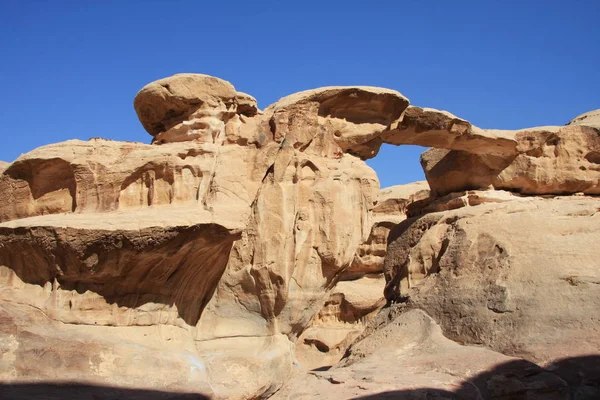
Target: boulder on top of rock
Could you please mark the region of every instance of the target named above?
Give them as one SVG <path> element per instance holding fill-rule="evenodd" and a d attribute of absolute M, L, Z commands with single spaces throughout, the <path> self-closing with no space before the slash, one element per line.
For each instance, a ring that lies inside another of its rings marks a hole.
<path fill-rule="evenodd" d="M 237 113 L 255 115 L 257 111 L 256 100 L 245 93 L 238 93 L 230 82 L 214 77 L 201 74 L 178 74 L 158 80 L 143 87 L 135 97 L 134 106 L 141 123 L 148 132 L 154 136 L 166 131 L 185 120 L 192 114 L 200 109 L 222 119 L 229 114 L 235 115 Z"/>

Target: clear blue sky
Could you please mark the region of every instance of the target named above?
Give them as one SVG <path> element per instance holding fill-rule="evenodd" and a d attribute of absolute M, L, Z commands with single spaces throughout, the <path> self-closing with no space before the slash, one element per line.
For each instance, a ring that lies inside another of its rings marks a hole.
<path fill-rule="evenodd" d="M 254 1 L 52 0 L 0 0 L 0 135 L 0 160 L 11 161 L 21 154 L 44 144 L 75 138 L 105 137 L 110 139 L 149 142 L 150 138 L 137 120 L 132 104 L 135 94 L 145 83 L 180 72 L 199 72 L 221 77 L 258 99 L 261 108 L 283 96 L 301 90 L 328 85 L 372 85 L 398 89 L 416 105 L 446 109 L 482 127 L 513 129 L 538 125 L 563 124 L 580 113 L 600 107 L 600 0 L 538 1 L 527 0 L 419 1 Z M 418 160 L 422 148 L 388 146 L 369 164 L 377 170 L 383 186 L 424 179 Z"/>

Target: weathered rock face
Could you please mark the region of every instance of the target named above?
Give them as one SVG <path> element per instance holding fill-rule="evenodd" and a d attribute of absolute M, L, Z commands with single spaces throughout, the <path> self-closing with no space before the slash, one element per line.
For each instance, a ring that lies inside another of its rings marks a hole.
<path fill-rule="evenodd" d="M 83 213 L 97 213 L 147 209 L 166 206 L 195 206 L 219 219 L 224 215 L 227 220 L 236 219 L 243 224 L 249 215 L 248 206 L 255 197 L 266 169 L 270 166 L 279 147 L 275 144 L 266 144 L 261 149 L 237 146 L 219 146 L 212 143 L 174 143 L 167 146 L 153 146 L 136 143 L 126 143 L 94 139 L 87 142 L 76 140 L 41 147 L 20 157 L 8 167 L 0 177 L 0 222 L 33 216 L 68 212 Z M 233 190 L 237 195 L 230 195 Z"/>
<path fill-rule="evenodd" d="M 385 132 L 381 136 L 384 143 L 396 145 L 410 144 L 447 149 L 466 151 L 477 154 L 506 157 L 517 154 L 517 142 L 508 131 L 484 130 L 471 125 L 468 121 L 461 119 L 446 111 L 410 106 L 405 112 L 402 119 L 400 119 Z"/>
<path fill-rule="evenodd" d="M 337 363 L 342 357 L 346 350 L 363 330 L 367 324 L 386 303 L 382 293 L 385 282 L 382 274 L 366 276 L 356 280 L 339 282 L 330 293 L 329 298 L 315 316 L 311 324 L 300 336 L 296 342 L 295 355 L 300 366 L 305 370 L 312 370 L 331 366 Z"/>
<path fill-rule="evenodd" d="M 359 246 L 351 264 L 342 275 L 338 283 L 331 291 L 328 299 L 321 310 L 315 316 L 309 328 L 305 330 L 296 342 L 296 357 L 303 368 L 309 370 L 333 365 L 342 357 L 348 347 L 385 303 L 383 292 L 385 281 L 383 275 L 383 265 L 389 231 L 406 218 L 407 208 L 411 203 L 428 198 L 429 192 L 427 183 L 422 181 L 406 185 L 393 186 L 380 191 L 373 209 L 372 228 L 367 240 Z"/>
<path fill-rule="evenodd" d="M 340 140 L 346 138 L 348 132 L 367 132 L 384 127 L 377 110 L 392 110 L 399 115 L 408 101 L 394 91 L 379 91 L 369 88 L 324 88 L 287 97 L 266 109 L 264 114 L 275 140 L 281 146 L 272 168 L 265 175 L 261 189 L 253 206 L 248 230 L 234 248 L 227 271 L 202 317 L 198 339 L 205 340 L 217 337 L 269 335 L 278 332 L 286 334 L 293 340 L 302 333 L 324 302 L 324 290 L 332 288 L 353 259 L 358 245 L 367 239 L 371 226 L 371 213 L 378 185 L 374 172 L 357 158 L 344 153 Z M 342 226 L 336 221 L 349 221 Z"/>
<path fill-rule="evenodd" d="M 422 155 L 421 162 L 432 191 L 438 195 L 465 190 L 493 188 L 527 194 L 570 194 L 581 192 L 588 194 L 600 194 L 600 132 L 596 129 L 581 125 L 570 125 L 565 127 L 546 127 L 515 131 L 514 136 L 518 142 L 518 154 L 510 157 L 487 156 L 461 151 L 451 151 L 439 149 L 428 150 Z"/>
<path fill-rule="evenodd" d="M 402 115 L 368 142 L 362 144 L 361 158 L 369 158 L 375 155 L 382 143 L 397 145 L 408 144 L 434 147 L 424 153 L 421 161 L 428 182 L 434 195 L 442 196 L 449 193 L 467 190 L 492 188 L 513 191 L 525 194 L 573 194 L 579 192 L 590 194 L 600 194 L 600 136 L 596 110 L 577 117 L 565 127 L 547 126 L 510 131 L 504 130 L 481 129 L 445 111 L 409 106 Z"/>
<path fill-rule="evenodd" d="M 383 311 L 374 322 L 352 346 L 344 359 L 328 371 L 315 371 L 293 378 L 273 399 L 454 399 L 468 400 L 489 399 L 572 399 L 572 392 L 579 398 L 592 399 L 600 393 L 597 387 L 600 356 L 582 357 L 555 361 L 548 371 L 535 364 L 518 358 L 508 356 L 480 347 L 459 345 L 443 336 L 440 326 L 422 311 L 391 308 Z M 578 375 L 571 372 L 577 370 Z"/>
<path fill-rule="evenodd" d="M 386 252 L 388 235 L 390 230 L 405 219 L 409 205 L 415 202 L 427 199 L 430 194 L 428 183 L 424 181 L 420 181 L 409 184 L 393 186 L 380 191 L 373 209 L 373 223 L 368 240 L 360 245 L 351 265 L 344 273 L 342 280 L 352 280 L 368 274 L 378 274 L 383 273 L 383 264 Z"/>
<path fill-rule="evenodd" d="M 481 204 L 437 212 L 407 219 L 391 232 L 385 267 L 387 284 L 386 295 L 389 301 L 408 301 L 409 305 L 426 311 L 440 324 L 448 337 L 463 343 L 480 344 L 505 354 L 523 357 L 542 364 L 556 359 L 598 353 L 600 346 L 600 267 L 596 261 L 599 254 L 596 244 L 600 238 L 597 228 L 600 218 L 600 201 L 596 198 L 584 196 L 550 198 L 520 197 L 493 192 L 464 195 L 465 204 Z"/>
<path fill-rule="evenodd" d="M 257 112 L 256 101 L 249 95 L 237 92 L 229 82 L 211 76 L 199 74 L 178 74 L 171 77 L 159 80 L 146 85 L 135 97 L 134 106 L 141 123 L 148 132 L 160 141 L 160 136 L 171 136 L 166 132 L 188 120 L 189 131 L 208 129 L 211 124 L 220 125 L 236 115 L 254 116 Z M 176 141 L 183 141 L 198 138 L 192 135 L 187 138 L 182 138 Z M 209 125 L 205 128 L 202 124 Z M 175 131 L 172 136 L 177 136 Z M 182 136 L 187 133 L 181 132 Z"/>
<path fill-rule="evenodd" d="M 236 92 L 229 83 L 207 76 L 180 75 L 145 86 L 135 99 L 135 107 L 145 128 L 154 136 L 155 146 L 97 140 L 88 142 L 72 141 L 40 148 L 18 158 L 0 176 L 0 261 L 6 278 L 1 290 L 3 302 L 20 304 L 28 318 L 40 318 L 37 309 L 47 316 L 40 337 L 62 335 L 59 324 L 74 325 L 69 334 L 77 336 L 78 325 L 102 335 L 109 326 L 122 336 L 133 327 L 166 327 L 180 335 L 168 340 L 187 351 L 186 362 L 170 364 L 174 378 L 164 378 L 173 389 L 186 390 L 195 385 L 216 398 L 248 398 L 272 392 L 282 384 L 293 368 L 293 342 L 308 326 L 370 232 L 378 182 L 374 172 L 361 160 L 349 154 L 353 148 L 400 116 L 409 102 L 397 92 L 372 88 L 326 88 L 287 97 L 260 114 L 252 97 Z M 53 371 L 31 371 L 12 361 L 1 372 L 4 379 L 50 379 L 63 368 L 70 369 L 70 364 L 58 363 Z M 155 344 L 164 342 L 159 331 L 115 350 L 110 356 L 115 363 L 126 363 L 134 347 L 150 352 Z M 136 386 L 136 373 L 122 372 L 119 376 L 83 369 L 79 378 L 97 383 Z M 19 346 L 40 350 L 41 341 L 25 344 L 29 337 L 20 334 L 13 338 Z M 96 365 L 92 347 L 79 353 L 80 362 Z M 202 376 L 181 374 L 176 380 L 177 369 L 188 369 L 191 363 L 202 370 Z M 267 365 L 274 369 L 257 380 L 256 370 Z M 236 380 L 231 380 L 230 368 L 236 368 Z M 362 308 L 377 307 L 360 303 Z"/>
<path fill-rule="evenodd" d="M 62 379 L 99 385 L 201 393 L 215 398 L 242 399 L 272 396 L 295 371 L 296 355 L 305 368 L 334 364 L 383 304 L 381 271 L 385 271 L 387 300 L 404 300 L 429 312 L 450 337 L 542 361 L 541 343 L 550 343 L 549 359 L 575 353 L 565 347 L 568 340 L 582 338 L 580 349 L 598 349 L 595 252 L 598 201 L 584 197 L 548 200 L 523 200 L 509 193 L 453 193 L 476 188 L 501 188 L 524 194 L 599 194 L 599 139 L 593 115 L 579 118 L 566 127 L 547 127 L 516 131 L 483 130 L 447 112 L 413 107 L 399 91 L 369 87 L 327 87 L 289 95 L 260 112 L 253 97 L 236 91 L 230 83 L 207 75 L 181 74 L 149 84 L 138 93 L 133 104 L 144 127 L 153 136 L 152 145 L 98 140 L 66 142 L 37 148 L 0 169 L 0 379 L 7 383 Z M 426 145 L 443 149 L 425 153 L 423 162 L 432 196 L 424 183 L 379 193 L 377 176 L 362 160 L 375 156 L 382 143 Z M 492 365 L 505 356 L 479 352 L 465 367 L 474 370 Z M 411 319 L 427 342 L 435 329 L 427 317 L 413 313 Z M 366 355 L 374 346 L 362 341 L 351 351 Z M 549 286 L 562 295 L 563 303 L 550 298 Z M 532 238 L 515 243 L 508 240 L 529 232 Z M 466 354 L 452 346 L 450 360 Z M 458 376 L 473 377 L 460 366 Z M 427 356 L 417 371 L 432 363 Z M 575 254 L 570 249 L 576 245 L 584 246 Z M 384 265 L 387 242 L 392 244 Z M 430 343 L 444 342 L 438 335 Z"/>
<path fill-rule="evenodd" d="M 571 120 L 567 125 L 579 125 L 592 127 L 600 130 L 600 108 L 580 115 Z"/>

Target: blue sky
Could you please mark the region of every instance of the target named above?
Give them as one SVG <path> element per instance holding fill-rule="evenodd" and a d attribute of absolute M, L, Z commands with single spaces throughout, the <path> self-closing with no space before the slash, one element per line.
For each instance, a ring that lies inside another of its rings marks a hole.
<path fill-rule="evenodd" d="M 562 125 L 578 114 L 600 107 L 600 0 L 542 1 L 537 0 L 421 1 L 249 1 L 57 0 L 0 0 L 0 136 L 0 160 L 11 161 L 21 154 L 44 144 L 75 138 L 105 137 L 110 139 L 149 142 L 151 137 L 141 128 L 132 105 L 135 94 L 145 83 L 180 72 L 199 72 L 221 77 L 258 99 L 261 108 L 292 92 L 327 85 L 371 85 L 398 89 L 416 105 L 445 109 L 482 127 L 512 129 L 540 125 Z M 369 164 L 378 172 L 382 187 L 424 179 L 418 160 L 422 147 L 386 147 Z"/>

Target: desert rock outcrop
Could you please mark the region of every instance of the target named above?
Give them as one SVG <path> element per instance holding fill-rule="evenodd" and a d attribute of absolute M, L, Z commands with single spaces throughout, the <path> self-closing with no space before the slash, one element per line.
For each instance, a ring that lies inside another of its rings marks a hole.
<path fill-rule="evenodd" d="M 511 357 L 480 347 L 461 345 L 446 338 L 435 321 L 421 310 L 411 310 L 406 312 L 400 308 L 391 308 L 383 311 L 366 331 L 352 346 L 346 358 L 327 371 L 315 371 L 295 377 L 272 398 L 277 399 L 440 399 L 473 400 L 527 399 L 532 398 L 565 400 L 575 398 L 593 399 L 600 394 L 598 378 L 600 356 L 556 360 L 547 370 L 535 364 L 515 357 Z"/>
<path fill-rule="evenodd" d="M 199 111 L 207 111 L 207 117 L 214 116 L 223 121 L 239 113 L 250 116 L 255 115 L 257 111 L 256 101 L 249 95 L 237 92 L 233 86 L 227 81 L 207 75 L 197 74 L 178 74 L 173 76 L 153 82 L 142 88 L 135 98 L 134 106 L 141 123 L 148 132 L 154 136 L 165 133 L 175 126 L 191 119 L 190 116 Z"/>
<path fill-rule="evenodd" d="M 409 306 L 424 310 L 440 324 L 448 337 L 463 343 L 479 344 L 508 355 L 523 357 L 542 364 L 561 358 L 598 353 L 600 345 L 600 268 L 596 260 L 600 253 L 596 245 L 600 238 L 597 227 L 600 222 L 600 202 L 597 198 L 582 196 L 547 198 L 519 197 L 503 192 L 466 193 L 462 207 L 455 201 L 454 209 L 435 212 L 435 205 L 428 205 L 433 212 L 407 219 L 392 230 L 385 263 L 386 297 L 391 302 L 406 301 Z"/>
<path fill-rule="evenodd" d="M 571 120 L 567 125 L 579 125 L 592 127 L 600 130 L 600 108 L 580 115 Z"/>
<path fill-rule="evenodd" d="M 518 141 L 518 154 L 507 158 L 503 157 L 488 156 L 455 150 L 431 149 L 422 154 L 421 161 L 428 182 L 433 192 L 438 195 L 467 190 L 492 188 L 527 194 L 550 194 L 554 195 L 582 193 L 595 195 L 600 193 L 600 134 L 598 130 L 587 126 L 569 125 L 565 127 L 550 127 L 534 128 L 514 131 L 514 136 Z"/>
<path fill-rule="evenodd" d="M 0 379 L 5 383 L 64 380 L 99 385 L 199 393 L 221 400 L 270 397 L 304 367 L 331 365 L 347 354 L 329 375 L 296 376 L 281 394 L 294 393 L 294 382 L 308 382 L 311 395 L 324 383 L 370 381 L 364 394 L 405 388 L 409 381 L 434 377 L 440 389 L 474 378 L 476 371 L 521 357 L 546 365 L 562 357 L 598 352 L 598 287 L 597 250 L 598 200 L 589 195 L 600 194 L 600 139 L 593 111 L 566 126 L 507 131 L 481 129 L 447 112 L 412 106 L 398 91 L 371 87 L 326 87 L 289 95 L 261 111 L 252 96 L 237 91 L 229 82 L 203 74 L 180 74 L 145 85 L 133 102 L 142 125 L 153 137 L 151 145 L 98 139 L 76 140 L 40 147 L 0 168 Z M 376 174 L 363 160 L 374 157 L 383 143 L 431 146 L 421 159 L 428 181 L 380 191 Z M 373 317 L 385 302 L 407 302 L 397 310 L 424 309 L 388 315 L 389 327 Z M 522 384 L 543 385 L 561 395 L 570 385 L 535 368 L 544 379 Z M 413 371 L 400 376 L 392 369 L 374 380 L 378 361 L 386 365 L 403 362 Z M 448 338 L 486 346 L 493 350 L 461 346 L 442 336 L 442 330 Z M 448 370 L 428 372 L 437 358 Z M 361 383 L 343 390 L 344 395 L 357 395 Z M 302 345 L 320 353 L 321 358 L 302 352 Z M 545 199 L 534 195 L 575 195 Z M 579 347 L 566 345 L 578 339 Z"/>
<path fill-rule="evenodd" d="M 362 331 L 367 324 L 385 304 L 384 292 L 385 280 L 383 276 L 383 265 L 386 252 L 388 235 L 391 229 L 406 218 L 406 214 L 410 204 L 427 199 L 429 195 L 429 189 L 425 180 L 411 184 L 394 186 L 380 190 L 374 207 L 371 231 L 366 242 L 360 245 L 350 266 L 345 270 L 336 286 L 330 292 L 329 297 L 322 309 L 315 316 L 310 326 L 302 334 L 296 342 L 296 356 L 301 366 L 306 369 L 320 368 L 335 364 L 344 354 L 347 348 Z"/>
<path fill-rule="evenodd" d="M 147 85 L 136 97 L 135 106 L 142 123 L 154 137 L 152 145 L 97 140 L 68 142 L 42 147 L 18 158 L 0 175 L 0 236 L 0 263 L 4 269 L 3 302 L 17 303 L 31 315 L 41 311 L 48 336 L 58 335 L 55 323 L 73 325 L 73 336 L 80 325 L 100 332 L 104 325 L 124 334 L 134 326 L 161 327 L 136 343 L 145 352 L 152 352 L 152 343 L 161 343 L 160 329 L 179 329 L 172 346 L 188 349 L 187 362 L 173 367 L 187 369 L 198 360 L 202 377 L 184 375 L 168 385 L 182 391 L 196 384 L 206 394 L 221 398 L 250 398 L 276 391 L 293 368 L 293 343 L 309 324 L 371 230 L 371 215 L 379 184 L 375 174 L 363 161 L 345 152 L 361 140 L 349 134 L 385 129 L 390 109 L 396 119 L 409 102 L 395 91 L 357 88 L 328 88 L 285 98 L 261 113 L 250 96 L 237 92 L 228 82 L 202 75 L 179 75 Z M 52 379 L 53 374 L 69 365 L 58 363 L 54 371 L 30 371 L 13 362 L 1 371 L 3 379 Z M 82 370 L 81 379 L 135 387 L 136 374 L 111 375 Z M 258 380 L 255 372 L 268 359 L 277 373 L 267 372 Z M 127 346 L 111 355 L 115 362 L 127 362 Z M 80 353 L 81 362 L 94 364 L 92 350 Z M 222 365 L 238 369 L 234 383 Z M 19 333 L 7 346 L 29 340 Z"/>
<path fill-rule="evenodd" d="M 399 223 L 406 219 L 409 205 L 415 202 L 427 199 L 430 194 L 428 183 L 424 181 L 419 181 L 410 184 L 394 186 L 382 189 L 379 193 L 376 203 L 373 209 L 373 224 L 367 241 L 360 245 L 351 265 L 344 273 L 342 280 L 350 280 L 359 278 L 366 274 L 383 273 L 383 264 L 386 251 L 389 231 Z"/>

